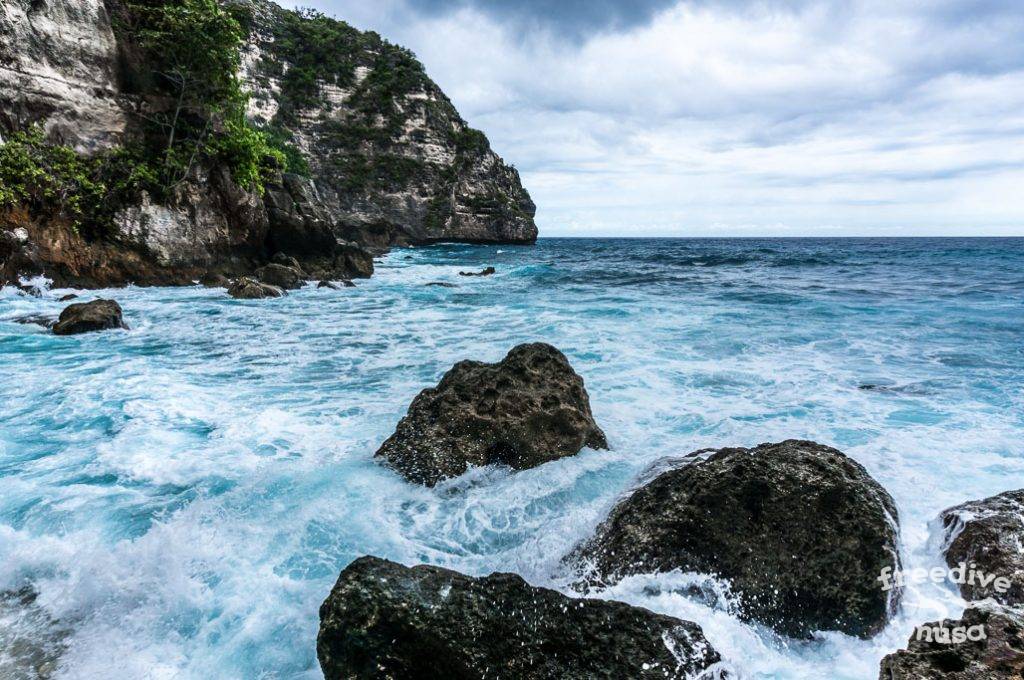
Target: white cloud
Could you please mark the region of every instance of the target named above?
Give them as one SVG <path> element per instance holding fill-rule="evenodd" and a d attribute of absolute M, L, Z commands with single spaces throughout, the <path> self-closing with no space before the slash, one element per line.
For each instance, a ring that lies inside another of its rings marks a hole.
<path fill-rule="evenodd" d="M 1024 13 L 995 0 L 966 12 L 962 4 L 881 1 L 778 3 L 680 3 L 625 31 L 593 33 L 581 40 L 564 39 L 557 25 L 524 33 L 521 22 L 500 23 L 501 15 L 465 7 L 446 13 L 418 13 L 393 0 L 370 10 L 366 3 L 320 1 L 321 8 L 412 48 L 470 123 L 487 132 L 495 149 L 518 168 L 539 207 L 541 234 L 688 235 L 713 234 L 1024 234 L 1024 27 Z"/>

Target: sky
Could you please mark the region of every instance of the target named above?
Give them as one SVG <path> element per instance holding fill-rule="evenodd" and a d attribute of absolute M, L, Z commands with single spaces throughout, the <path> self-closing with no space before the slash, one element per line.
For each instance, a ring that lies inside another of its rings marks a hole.
<path fill-rule="evenodd" d="M 311 6 L 412 49 L 471 125 L 485 131 L 498 155 L 517 167 L 537 206 L 541 236 L 804 236 L 1024 235 L 1024 0 L 372 0 L 306 0 L 282 4 Z"/>

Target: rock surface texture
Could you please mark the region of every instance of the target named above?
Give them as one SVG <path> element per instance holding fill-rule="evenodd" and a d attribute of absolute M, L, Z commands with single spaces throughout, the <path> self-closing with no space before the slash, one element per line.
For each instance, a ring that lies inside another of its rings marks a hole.
<path fill-rule="evenodd" d="M 914 632 L 908 644 L 908 648 L 886 656 L 881 662 L 879 680 L 1018 680 L 1024 676 L 1024 617 L 1019 610 L 1014 610 L 992 603 L 987 603 L 968 608 L 960 620 L 944 620 L 925 624 L 917 630 L 928 629 L 923 633 Z M 961 639 L 960 635 L 976 638 L 979 627 L 985 636 L 980 639 Z"/>
<path fill-rule="evenodd" d="M 210 269 L 231 276 L 249 274 L 279 251 L 296 257 L 312 278 L 358 278 L 373 274 L 371 253 L 396 245 L 444 241 L 530 243 L 536 239 L 535 208 L 518 175 L 493 152 L 483 134 L 470 128 L 411 53 L 339 21 L 284 9 L 266 0 L 233 0 L 250 10 L 240 76 L 251 97 L 247 113 L 255 125 L 275 138 L 286 139 L 297 160 L 266 178 L 264 193 L 242 189 L 224 167 L 209 163 L 197 167 L 159 201 L 144 192 L 116 213 L 103 238 L 86 237 L 58 220 L 14 209 L 0 210 L 0 233 L 26 233 L 26 239 L 0 238 L 0 283 L 16 281 L 19 275 L 47 274 L 60 286 L 97 287 L 135 283 L 142 285 L 188 284 Z M 140 112 L 162 100 L 136 89 L 128 67 L 136 46 L 115 27 L 122 0 L 6 0 L 0 4 L 0 139 L 38 122 L 51 142 L 66 144 L 87 155 L 128 144 L 139 137 Z"/>
<path fill-rule="evenodd" d="M 240 277 L 227 288 L 227 291 L 230 296 L 237 299 L 253 299 L 274 298 L 283 297 L 286 293 L 282 288 L 264 283 L 249 277 Z"/>
<path fill-rule="evenodd" d="M 554 347 L 541 343 L 517 345 L 501 362 L 491 364 L 474 361 L 461 361 L 446 373 L 436 387 L 423 390 L 414 400 L 392 436 L 385 441 L 376 454 L 409 480 L 431 486 L 444 479 L 461 475 L 472 465 L 504 464 L 519 470 L 578 453 L 584 447 L 607 449 L 606 437 L 594 420 L 583 380 L 572 368 L 564 355 Z"/>
<path fill-rule="evenodd" d="M 116 301 L 104 299 L 99 299 L 90 302 L 71 304 L 62 311 L 57 321 L 52 327 L 53 333 L 57 335 L 69 335 L 113 329 L 128 329 L 123 320 L 122 309 Z"/>
<path fill-rule="evenodd" d="M 973 564 L 987 577 L 1001 577 L 1009 580 L 1009 588 L 996 589 L 994 581 L 983 585 L 980 580 L 959 584 L 960 593 L 967 600 L 982 600 L 990 597 L 1003 604 L 1021 607 L 1024 603 L 1024 489 L 1004 493 L 983 500 L 973 501 L 945 510 L 939 517 L 945 532 L 947 544 L 945 559 L 951 569 L 963 563 L 969 566 Z"/>
<path fill-rule="evenodd" d="M 741 601 L 740 616 L 761 621 L 786 634 L 802 638 L 818 630 L 837 630 L 864 638 L 882 630 L 895 606 L 897 591 L 883 592 L 877 579 L 883 567 L 898 568 L 896 509 L 890 495 L 857 463 L 835 449 L 809 441 L 789 440 L 750 449 L 730 448 L 691 454 L 691 461 L 662 473 L 616 506 L 594 536 L 566 558 L 584 567 L 586 583 L 609 584 L 631 574 L 666 572 L 675 569 L 714 574 L 728 580 Z"/>
<path fill-rule="evenodd" d="M 345 569 L 321 608 L 317 652 L 325 678 L 392 678 L 396 679 L 499 678 L 547 679 L 562 678 L 691 678 L 720 661 L 698 625 L 617 602 L 572 599 L 552 590 L 531 586 L 517 575 L 498 573 L 480 579 L 440 568 L 429 566 L 407 567 L 375 557 L 362 557 Z"/>

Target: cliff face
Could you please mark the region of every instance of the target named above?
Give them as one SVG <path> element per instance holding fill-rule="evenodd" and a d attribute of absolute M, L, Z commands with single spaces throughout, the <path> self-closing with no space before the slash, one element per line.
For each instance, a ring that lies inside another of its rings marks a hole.
<path fill-rule="evenodd" d="M 469 127 L 411 54 L 371 33 L 363 33 L 319 15 L 298 15 L 266 2 L 256 2 L 250 42 L 243 61 L 245 79 L 253 97 L 249 112 L 254 119 L 286 134 L 306 158 L 317 193 L 342 234 L 354 240 L 376 244 L 437 241 L 506 242 L 533 242 L 537 233 L 533 220 L 535 209 L 514 168 L 507 166 L 490 148 L 485 137 Z"/>
<path fill-rule="evenodd" d="M 23 128 L 27 125 L 42 122 L 52 138 L 69 144 L 83 151 L 90 151 L 116 144 L 124 135 L 128 120 L 119 98 L 117 46 L 109 17 L 103 0 L 3 0 L 0 4 L 0 125 L 7 130 Z"/>
<path fill-rule="evenodd" d="M 516 173 L 491 150 L 485 136 L 469 127 L 410 52 L 322 15 L 289 11 L 264 0 L 224 0 L 224 5 L 245 7 L 247 38 L 241 48 L 240 84 L 251 94 L 246 113 L 253 125 L 288 150 L 288 163 L 266 179 L 264 192 L 243 189 L 222 166 L 198 163 L 185 180 L 159 198 L 141 191 L 117 211 L 102 242 L 76 236 L 73 229 L 35 218 L 23 209 L 0 213 L 0 274 L 9 279 L 38 270 L 76 284 L 185 282 L 210 269 L 241 274 L 281 251 L 329 270 L 340 251 L 357 245 L 372 249 L 441 241 L 531 243 L 536 239 L 535 208 Z M 50 141 L 67 145 L 88 157 L 138 139 L 146 114 L 161 100 L 132 83 L 131 61 L 139 57 L 131 35 L 117 27 L 124 0 L 0 0 L 0 137 L 39 124 Z M 55 229 L 62 234 L 59 245 L 51 241 Z"/>

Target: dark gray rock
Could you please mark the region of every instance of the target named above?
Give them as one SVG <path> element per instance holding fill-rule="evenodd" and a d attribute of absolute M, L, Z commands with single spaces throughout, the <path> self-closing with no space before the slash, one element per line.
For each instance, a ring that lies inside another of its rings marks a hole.
<path fill-rule="evenodd" d="M 883 629 L 898 599 L 898 590 L 882 591 L 878 579 L 883 568 L 898 569 L 896 509 L 891 496 L 857 463 L 835 449 L 809 441 L 790 440 L 749 449 L 728 448 L 693 456 L 694 461 L 658 475 L 616 506 L 594 536 L 566 557 L 569 562 L 587 565 L 586 584 L 613 583 L 630 574 L 663 572 L 678 569 L 718 575 L 730 581 L 742 604 L 739 616 L 764 622 L 787 635 L 805 637 L 818 630 L 837 630 L 864 638 Z"/>
<path fill-rule="evenodd" d="M 456 284 L 451 283 L 447 282 L 429 282 L 423 285 L 430 287 L 436 287 L 453 288 L 457 287 Z"/>
<path fill-rule="evenodd" d="M 982 500 L 968 502 L 943 511 L 940 516 L 947 543 L 945 559 L 951 569 L 963 564 L 970 570 L 972 563 L 984 577 L 1006 579 L 1007 583 L 993 580 L 983 584 L 978 578 L 958 586 L 965 600 L 981 600 L 990 597 L 1003 604 L 1018 606 L 1024 604 L 1024 493 L 1023 489 L 1007 492 Z"/>
<path fill-rule="evenodd" d="M 207 272 L 199 280 L 200 285 L 210 288 L 228 288 L 231 284 L 231 280 L 222 274 L 214 272 Z"/>
<path fill-rule="evenodd" d="M 227 290 L 228 294 L 232 297 L 239 299 L 252 299 L 275 298 L 285 296 L 285 291 L 281 288 L 271 285 L 262 283 L 249 277 L 239 277 Z"/>
<path fill-rule="evenodd" d="M 14 322 L 25 325 L 38 325 L 48 329 L 52 327 L 56 322 L 57 318 L 51 315 L 28 315 L 13 319 Z"/>
<path fill-rule="evenodd" d="M 888 655 L 881 661 L 879 680 L 1017 680 L 1024 678 L 1024 615 L 1019 611 L 988 602 L 968 608 L 961 619 L 932 622 L 919 626 L 909 640 L 907 649 Z M 979 640 L 978 630 L 984 634 Z"/>
<path fill-rule="evenodd" d="M 690 678 L 719 662 L 721 658 L 704 637 L 699 625 L 618 602 L 572 599 L 552 590 L 531 586 L 517 575 L 500 573 L 477 579 L 446 569 L 423 565 L 411 568 L 375 557 L 362 557 L 346 567 L 321 609 L 317 653 L 326 680 L 357 678 L 434 679 L 517 678 L 527 679 L 638 678 Z"/>
<path fill-rule="evenodd" d="M 52 328 L 53 333 L 57 335 L 68 335 L 112 329 L 129 329 L 123 320 L 122 309 L 116 301 L 104 299 L 98 299 L 87 303 L 79 303 L 71 304 L 62 311 L 57 322 Z"/>
<path fill-rule="evenodd" d="M 62 296 L 57 300 L 60 302 L 65 302 L 79 298 L 77 294 L 67 294 Z"/>
<path fill-rule="evenodd" d="M 299 262 L 296 258 L 281 252 L 276 252 L 271 258 L 271 263 L 293 268 L 300 271 L 302 270 L 301 264 Z"/>
<path fill-rule="evenodd" d="M 275 263 L 270 263 L 254 271 L 254 276 L 262 283 L 287 290 L 293 290 L 301 288 L 304 284 L 305 280 L 305 274 L 299 269 L 292 267 Z"/>
<path fill-rule="evenodd" d="M 608 448 L 605 435 L 594 421 L 583 379 L 577 375 L 561 352 L 546 343 L 517 345 L 500 363 L 491 364 L 474 361 L 461 361 L 446 373 L 436 387 L 423 390 L 414 400 L 393 434 L 375 454 L 411 481 L 431 486 L 444 479 L 460 475 L 471 465 L 505 464 L 519 470 L 578 453 L 583 447 Z"/>
<path fill-rule="evenodd" d="M 489 276 L 494 274 L 497 272 L 493 266 L 490 266 L 478 272 L 472 272 L 460 271 L 459 274 L 460 276 L 469 277 L 478 277 Z"/>

